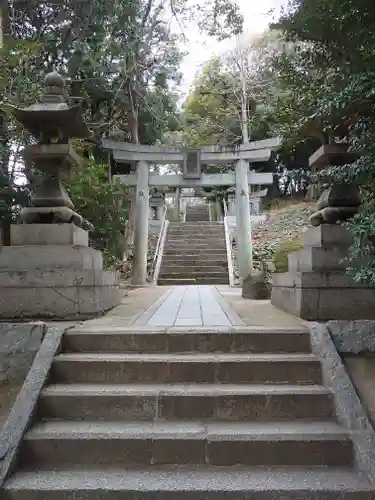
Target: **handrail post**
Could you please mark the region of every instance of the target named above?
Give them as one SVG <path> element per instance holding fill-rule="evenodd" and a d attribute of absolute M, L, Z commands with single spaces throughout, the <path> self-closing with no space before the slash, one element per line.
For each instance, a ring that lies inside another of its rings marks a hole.
<path fill-rule="evenodd" d="M 224 206 L 224 224 L 225 236 L 227 255 L 228 270 L 229 280 L 229 284 L 232 288 L 234 285 L 234 281 L 233 258 L 233 250 L 230 235 L 228 224 L 228 212 L 226 200 L 224 198 L 223 202 Z"/>
<path fill-rule="evenodd" d="M 151 269 L 152 280 L 155 281 L 155 274 L 156 266 L 160 251 L 161 247 L 161 244 L 166 224 L 167 205 L 164 205 L 164 209 L 158 238 L 153 259 L 153 261 Z"/>

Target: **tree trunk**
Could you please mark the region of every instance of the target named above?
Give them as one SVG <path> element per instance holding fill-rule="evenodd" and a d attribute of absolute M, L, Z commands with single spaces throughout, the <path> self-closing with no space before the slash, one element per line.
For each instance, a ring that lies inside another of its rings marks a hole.
<path fill-rule="evenodd" d="M 9 176 L 8 167 L 9 169 L 9 160 L 8 125 L 6 116 L 4 113 L 0 113 L 0 233 L 1 231 L 0 242 L 5 246 L 10 246 L 10 234 L 12 195 L 12 188 Z"/>

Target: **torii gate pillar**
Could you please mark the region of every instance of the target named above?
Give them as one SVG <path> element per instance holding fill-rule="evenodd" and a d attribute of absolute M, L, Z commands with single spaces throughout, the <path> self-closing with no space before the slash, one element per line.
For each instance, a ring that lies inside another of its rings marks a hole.
<path fill-rule="evenodd" d="M 252 242 L 251 221 L 250 204 L 248 180 L 248 163 L 244 160 L 238 160 L 236 163 L 236 229 L 238 252 L 239 276 L 240 274 L 241 281 L 251 274 L 253 269 L 252 260 Z"/>
<path fill-rule="evenodd" d="M 137 177 L 135 215 L 134 240 L 134 260 L 132 278 L 132 285 L 147 285 L 147 266 L 148 244 L 148 224 L 149 202 L 149 165 L 147 161 L 140 160 L 137 164 Z"/>

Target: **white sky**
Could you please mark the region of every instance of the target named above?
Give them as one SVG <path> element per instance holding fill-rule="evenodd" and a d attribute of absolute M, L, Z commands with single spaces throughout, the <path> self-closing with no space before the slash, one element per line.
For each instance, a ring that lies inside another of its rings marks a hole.
<path fill-rule="evenodd" d="M 188 38 L 188 43 L 184 48 L 190 53 L 185 58 L 181 66 L 181 70 L 183 73 L 183 80 L 181 88 L 181 92 L 186 95 L 194 79 L 195 75 L 198 71 L 213 55 L 230 50 L 233 46 L 233 40 L 226 40 L 220 43 L 201 34 L 197 26 L 192 23 L 185 34 Z M 286 3 L 286 0 L 237 0 L 244 17 L 244 35 L 248 40 L 254 35 L 258 34 L 264 31 L 273 19 L 272 10 L 278 11 L 282 5 Z"/>

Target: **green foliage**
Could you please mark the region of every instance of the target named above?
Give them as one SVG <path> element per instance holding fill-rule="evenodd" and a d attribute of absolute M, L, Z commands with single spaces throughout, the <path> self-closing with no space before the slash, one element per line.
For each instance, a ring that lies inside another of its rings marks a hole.
<path fill-rule="evenodd" d="M 374 251 L 372 242 L 375 238 L 374 206 L 375 194 L 374 182 L 375 154 L 375 44 L 374 40 L 375 26 L 374 8 L 372 0 L 337 0 L 318 2 L 311 0 L 293 0 L 291 9 L 285 12 L 278 26 L 297 47 L 293 58 L 284 56 L 278 60 L 281 78 L 285 87 L 289 90 L 288 105 L 292 122 L 288 133 L 285 127 L 285 137 L 291 139 L 314 134 L 331 141 L 348 142 L 351 151 L 360 153 L 360 158 L 351 165 L 329 167 L 320 175 L 327 182 L 356 182 L 362 187 L 363 203 L 358 215 L 348 224 L 353 236 L 348 265 L 348 272 L 356 281 L 375 284 L 375 269 L 372 257 Z"/>
<path fill-rule="evenodd" d="M 288 253 L 299 250 L 303 248 L 303 239 L 297 238 L 292 240 L 286 241 L 279 245 L 279 246 L 275 251 L 273 261 L 274 268 L 276 273 L 283 273 L 288 271 Z"/>
<path fill-rule="evenodd" d="M 108 166 L 88 162 L 73 171 L 66 185 L 67 190 L 75 206 L 77 212 L 93 225 L 93 229 L 90 233 L 91 245 L 96 249 L 103 251 L 106 267 L 109 268 L 119 260 L 122 260 L 124 230 L 129 211 L 129 203 L 127 193 L 122 184 L 111 182 L 108 178 Z"/>
<path fill-rule="evenodd" d="M 241 104 L 237 96 L 240 91 L 240 82 L 231 75 L 219 58 L 215 58 L 208 62 L 202 72 L 195 81 L 193 90 L 189 95 L 183 107 L 184 140 L 188 145 L 201 146 L 209 144 L 226 146 L 241 143 L 242 141 L 240 114 Z"/>

